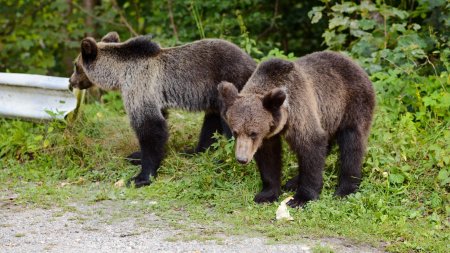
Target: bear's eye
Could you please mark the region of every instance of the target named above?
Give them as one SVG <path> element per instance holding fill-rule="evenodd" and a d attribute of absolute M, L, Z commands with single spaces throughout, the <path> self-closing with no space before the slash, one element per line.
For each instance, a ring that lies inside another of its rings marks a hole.
<path fill-rule="evenodd" d="M 255 132 L 251 132 L 249 136 L 251 139 L 255 140 L 257 136 L 257 133 Z"/>
<path fill-rule="evenodd" d="M 232 133 L 233 136 L 236 137 L 237 137 L 238 134 L 237 131 L 233 130 Z"/>

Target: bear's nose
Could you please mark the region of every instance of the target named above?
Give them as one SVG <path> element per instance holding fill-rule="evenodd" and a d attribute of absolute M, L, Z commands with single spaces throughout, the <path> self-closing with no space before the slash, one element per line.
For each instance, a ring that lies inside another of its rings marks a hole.
<path fill-rule="evenodd" d="M 70 89 L 74 88 L 74 83 L 71 77 L 69 80 L 69 87 Z"/>
<path fill-rule="evenodd" d="M 244 157 L 236 157 L 237 161 L 242 164 L 247 164 L 248 163 L 248 159 Z"/>

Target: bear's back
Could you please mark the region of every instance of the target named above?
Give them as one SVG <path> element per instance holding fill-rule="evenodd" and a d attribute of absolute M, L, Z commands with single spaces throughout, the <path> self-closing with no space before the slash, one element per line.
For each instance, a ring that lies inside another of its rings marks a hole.
<path fill-rule="evenodd" d="M 180 76 L 186 75 L 186 77 L 180 77 L 180 80 L 192 79 L 191 77 L 207 77 L 204 81 L 213 80 L 212 86 L 216 86 L 220 81 L 228 81 L 234 83 L 240 91 L 241 89 L 256 67 L 256 62 L 247 54 L 241 49 L 232 43 L 219 39 L 204 39 L 181 46 L 163 49 L 163 53 L 160 55 L 161 61 L 166 67 L 165 71 L 173 73 L 177 71 Z M 188 73 L 179 73 L 179 70 L 184 70 Z"/>
<path fill-rule="evenodd" d="M 157 81 L 153 84 L 155 92 L 152 96 L 156 98 L 156 94 L 164 94 L 158 98 L 158 103 L 163 107 L 180 108 L 194 111 L 203 110 L 204 107 L 216 109 L 219 105 L 217 97 L 217 85 L 222 81 L 228 81 L 233 83 L 240 90 L 251 75 L 256 67 L 256 62 L 247 54 L 237 46 L 229 42 L 218 39 L 205 39 L 186 44 L 181 46 L 163 49 L 154 60 L 158 63 L 159 68 Z"/>
<path fill-rule="evenodd" d="M 356 121 L 371 117 L 372 112 L 375 105 L 375 94 L 371 83 L 365 71 L 348 57 L 336 52 L 325 51 L 310 54 L 300 58 L 296 62 L 301 72 L 304 79 L 313 89 L 317 103 L 318 111 L 322 126 L 328 133 L 332 134 L 340 127 L 344 125 L 354 124 Z"/>
<path fill-rule="evenodd" d="M 371 83 L 365 71 L 350 58 L 340 53 L 328 51 L 318 52 L 307 55 L 298 59 L 296 62 L 309 77 L 316 80 L 320 80 L 316 85 L 325 85 L 324 81 L 330 82 L 332 84 L 336 85 L 334 89 L 357 89 L 368 90 L 372 89 Z"/>

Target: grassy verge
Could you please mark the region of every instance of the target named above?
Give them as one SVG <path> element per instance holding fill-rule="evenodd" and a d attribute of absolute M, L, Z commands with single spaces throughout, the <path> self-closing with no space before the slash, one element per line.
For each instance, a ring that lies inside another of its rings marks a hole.
<path fill-rule="evenodd" d="M 113 186 L 116 181 L 129 179 L 140 169 L 124 161 L 123 157 L 138 148 L 117 94 L 111 93 L 105 97 L 105 104 L 91 104 L 84 107 L 82 118 L 69 127 L 57 122 L 33 123 L 16 120 L 0 119 L 0 195 L 17 194 L 17 203 L 47 207 L 56 206 L 64 207 L 73 202 L 93 202 L 105 200 L 134 200 L 140 204 L 128 206 L 144 212 L 154 212 L 176 223 L 182 216 L 184 220 L 207 225 L 210 229 L 204 230 L 204 238 L 213 237 L 214 231 L 236 234 L 262 233 L 274 241 L 293 241 L 305 236 L 322 237 L 340 237 L 377 246 L 386 246 L 387 250 L 394 252 L 422 251 L 427 252 L 449 252 L 449 208 L 447 159 L 450 141 L 449 122 L 432 121 L 424 128 L 417 128 L 410 116 L 406 114 L 397 121 L 388 117 L 390 108 L 379 106 L 370 141 L 368 153 L 364 168 L 364 179 L 359 192 L 345 199 L 335 199 L 332 195 L 336 182 L 337 166 L 337 150 L 333 151 L 327 161 L 323 193 L 320 200 L 311 203 L 304 209 L 290 211 L 295 220 L 291 222 L 278 222 L 274 220 L 277 204 L 258 205 L 253 202 L 253 198 L 260 188 L 260 178 L 254 163 L 248 166 L 240 166 L 234 160 L 232 143 L 220 138 L 217 149 L 189 157 L 179 153 L 187 146 L 195 145 L 202 115 L 171 110 L 169 122 L 171 135 L 167 148 L 167 156 L 160 170 L 159 178 L 150 186 L 138 189 Z M 297 165 L 294 157 L 285 146 L 283 182 L 296 173 Z M 281 198 L 288 197 L 294 193 L 285 193 Z"/>

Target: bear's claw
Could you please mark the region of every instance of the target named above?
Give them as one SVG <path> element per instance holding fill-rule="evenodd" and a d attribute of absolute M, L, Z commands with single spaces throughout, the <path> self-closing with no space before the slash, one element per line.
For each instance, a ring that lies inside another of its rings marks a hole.
<path fill-rule="evenodd" d="M 346 184 L 348 185 L 339 185 L 334 194 L 334 196 L 339 197 L 344 197 L 350 194 L 355 193 L 358 189 L 358 185 Z"/>
<path fill-rule="evenodd" d="M 151 184 L 151 181 L 149 180 L 140 180 L 136 178 L 134 180 L 134 184 L 136 188 L 141 188 L 139 187 L 147 186 Z"/>
<path fill-rule="evenodd" d="M 304 206 L 307 202 L 308 201 L 301 200 L 297 198 L 294 197 L 294 198 L 288 201 L 287 204 L 288 205 L 293 208 L 300 208 Z"/>
<path fill-rule="evenodd" d="M 267 191 L 263 191 L 259 193 L 255 196 L 254 201 L 257 203 L 270 203 L 275 201 L 278 200 L 278 194 L 275 192 L 271 190 Z"/>

